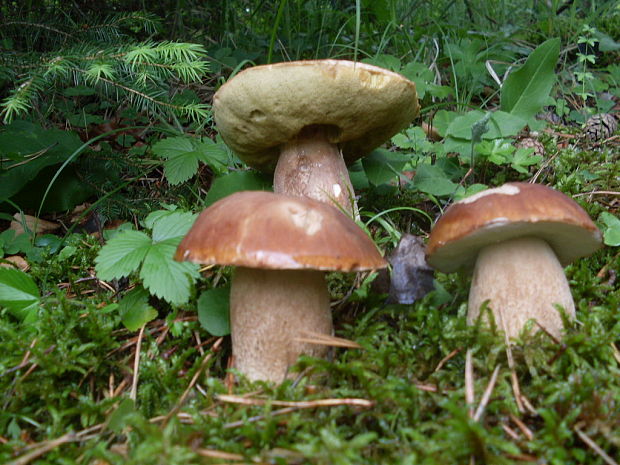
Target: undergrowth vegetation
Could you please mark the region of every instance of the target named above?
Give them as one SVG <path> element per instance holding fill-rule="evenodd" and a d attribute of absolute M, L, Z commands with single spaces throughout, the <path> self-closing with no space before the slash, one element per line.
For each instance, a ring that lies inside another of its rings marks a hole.
<path fill-rule="evenodd" d="M 123 463 L 408 464 L 617 464 L 620 459 L 620 159 L 620 8 L 616 1 L 433 1 L 367 0 L 161 1 L 142 11 L 145 2 L 113 0 L 99 2 L 38 0 L 26 2 L 0 1 L 0 284 L 0 463 L 119 464 Z M 251 383 L 231 371 L 228 301 L 232 269 L 173 262 L 172 253 L 201 210 L 236 190 L 271 190 L 272 177 L 247 168 L 223 142 L 211 118 L 212 95 L 224 82 L 248 66 L 319 57 L 358 60 L 396 71 L 416 83 L 422 112 L 413 124 L 349 169 L 361 216 L 359 223 L 388 255 L 405 232 L 426 238 L 437 219 L 451 202 L 509 181 L 544 183 L 574 198 L 603 232 L 603 248 L 565 268 L 578 313 L 560 341 L 531 325 L 510 345 L 495 325 L 466 325 L 469 275 L 435 273 L 433 291 L 412 305 L 388 303 L 386 283 L 375 273 L 328 276 L 336 336 L 356 342 L 361 348 L 334 349 L 326 361 L 303 356 L 294 367 L 296 376 L 279 385 Z"/>

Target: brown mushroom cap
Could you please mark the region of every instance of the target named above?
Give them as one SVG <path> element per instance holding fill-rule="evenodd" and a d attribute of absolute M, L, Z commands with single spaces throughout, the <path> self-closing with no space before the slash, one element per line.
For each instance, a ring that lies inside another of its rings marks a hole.
<path fill-rule="evenodd" d="M 297 198 L 261 191 L 245 191 L 233 194 L 215 203 L 203 211 L 179 246 L 175 255 L 175 260 L 186 260 L 203 264 L 218 264 L 270 269 L 310 269 L 330 271 L 357 271 L 384 268 L 387 264 L 369 237 L 348 217 L 330 205 L 307 198 Z"/>
<path fill-rule="evenodd" d="M 340 144 L 345 161 L 350 163 L 372 151 L 410 123 L 418 113 L 419 109 L 415 84 L 399 74 L 378 67 L 357 62 L 338 60 L 311 60 L 264 65 L 246 69 L 229 81 L 218 90 L 213 99 L 214 120 L 226 144 L 248 164 L 258 169 L 273 170 L 279 155 L 278 146 L 292 139 L 306 126 L 323 125 L 332 126 L 331 143 Z"/>
<path fill-rule="evenodd" d="M 463 267 L 472 267 L 480 249 L 487 245 L 519 237 L 538 237 L 546 241 L 552 248 L 561 264 L 565 266 L 577 258 L 590 255 L 601 246 L 601 234 L 586 212 L 568 196 L 543 185 L 516 182 L 506 184 L 500 187 L 486 190 L 457 202 L 450 206 L 436 224 L 431 233 L 426 251 L 427 261 L 432 267 L 445 272 L 451 272 Z"/>

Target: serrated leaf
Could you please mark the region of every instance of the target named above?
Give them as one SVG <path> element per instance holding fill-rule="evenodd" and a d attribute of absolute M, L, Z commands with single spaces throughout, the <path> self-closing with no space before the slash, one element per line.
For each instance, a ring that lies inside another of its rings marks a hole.
<path fill-rule="evenodd" d="M 164 169 L 164 174 L 169 183 L 173 185 L 176 185 L 186 181 L 195 175 L 198 170 L 199 161 L 201 154 L 196 151 L 188 151 L 178 156 L 172 157 L 167 160 L 163 163 Z"/>
<path fill-rule="evenodd" d="M 148 302 L 149 293 L 143 287 L 137 287 L 126 294 L 119 303 L 118 307 L 123 325 L 131 331 L 136 331 L 144 325 L 157 317 L 158 313 Z"/>
<path fill-rule="evenodd" d="M 604 233 L 604 243 L 609 246 L 620 246 L 620 219 L 614 215 L 608 212 L 603 212 L 600 217 L 600 219 L 606 226 Z"/>
<path fill-rule="evenodd" d="M 432 150 L 432 143 L 427 139 L 425 134 L 421 127 L 416 126 L 408 129 L 403 133 L 399 133 L 392 137 L 392 143 L 402 149 L 413 149 L 416 153 L 424 152 L 428 152 Z"/>
<path fill-rule="evenodd" d="M 205 139 L 200 142 L 195 142 L 196 151 L 200 154 L 200 160 L 211 168 L 216 175 L 224 175 L 228 170 L 228 165 L 229 159 L 228 152 L 224 144 L 216 143 L 209 139 Z"/>
<path fill-rule="evenodd" d="M 0 268 L 0 305 L 6 307 L 13 315 L 22 320 L 24 319 L 32 308 L 37 306 L 40 298 L 39 290 L 32 278 L 25 273 L 19 270 L 11 268 Z"/>
<path fill-rule="evenodd" d="M 238 191 L 257 190 L 263 190 L 267 191 L 271 190 L 271 180 L 266 176 L 254 171 L 236 171 L 215 179 L 205 199 L 205 206 L 208 206 L 221 199 Z"/>
<path fill-rule="evenodd" d="M 421 191 L 432 195 L 441 196 L 452 194 L 456 189 L 458 185 L 452 182 L 447 176 L 442 169 L 435 165 L 421 165 L 417 167 L 416 174 L 413 179 L 414 186 Z"/>
<path fill-rule="evenodd" d="M 529 166 L 538 164 L 543 158 L 539 155 L 533 155 L 535 149 L 531 148 L 522 148 L 517 149 L 512 157 L 511 167 L 522 174 L 526 174 L 528 171 L 527 167 Z"/>
<path fill-rule="evenodd" d="M 187 262 L 177 262 L 172 259 L 180 239 L 175 238 L 156 243 L 149 248 L 140 271 L 140 276 L 144 286 L 150 293 L 176 306 L 187 302 L 191 295 L 191 290 L 194 280 L 198 275 L 198 265 Z"/>
<path fill-rule="evenodd" d="M 533 118 L 545 104 L 547 98 L 555 81 L 556 77 L 554 70 L 559 57 L 560 45 L 560 39 L 554 38 L 546 41 L 539 45 L 530 55 L 522 67 L 508 76 L 501 89 L 500 104 L 500 109 L 526 120 Z"/>
<path fill-rule="evenodd" d="M 200 152 L 196 151 L 191 139 L 187 137 L 180 136 L 178 137 L 173 137 L 161 140 L 154 144 L 152 149 L 154 153 L 167 159 L 164 163 L 164 173 L 168 181 L 174 185 L 185 181 L 190 178 L 197 172 L 198 166 L 198 162 L 201 156 Z"/>
<path fill-rule="evenodd" d="M 399 173 L 410 159 L 408 156 L 395 152 L 391 152 L 384 149 L 375 149 L 367 156 L 362 159 L 362 164 L 367 177 L 370 182 L 376 186 L 382 184 L 386 183 L 396 178 Z"/>
<path fill-rule="evenodd" d="M 171 239 L 181 239 L 191 227 L 196 219 L 197 215 L 190 212 L 175 211 L 158 219 L 153 223 L 152 236 L 153 242 L 155 243 Z"/>
<path fill-rule="evenodd" d="M 213 336 L 224 336 L 230 334 L 229 309 L 230 287 L 222 287 L 208 290 L 203 292 L 200 296 L 197 303 L 198 317 L 201 326 Z"/>
<path fill-rule="evenodd" d="M 127 230 L 117 233 L 107 244 L 103 246 L 95 260 L 96 266 L 96 271 L 99 278 L 105 280 L 118 279 L 128 275 L 137 270 L 150 249 L 151 245 L 151 240 L 145 233 L 138 231 Z"/>

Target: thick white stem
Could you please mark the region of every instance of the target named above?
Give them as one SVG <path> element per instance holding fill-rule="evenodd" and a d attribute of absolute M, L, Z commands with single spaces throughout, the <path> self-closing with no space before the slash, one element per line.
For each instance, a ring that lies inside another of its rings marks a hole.
<path fill-rule="evenodd" d="M 297 341 L 296 339 L 304 336 L 304 332 L 311 332 L 332 335 L 332 320 L 328 292 L 323 272 L 308 270 L 265 270 L 240 267 L 235 270 L 232 283 L 230 306 L 231 330 L 235 368 L 252 380 L 265 380 L 279 383 L 285 379 L 289 367 L 303 354 L 319 357 L 325 357 L 329 347 Z"/>
<path fill-rule="evenodd" d="M 307 127 L 295 138 L 282 146 L 280 156 L 274 174 L 274 192 L 292 196 L 307 197 L 331 204 L 357 217 L 357 207 L 348 172 L 341 153 L 337 146 L 329 141 L 329 128 L 320 126 Z"/>
<path fill-rule="evenodd" d="M 504 329 L 509 338 L 517 338 L 528 320 L 534 319 L 554 336 L 561 337 L 563 326 L 561 315 L 555 305 L 561 306 L 569 318 L 573 319 L 575 315 L 574 303 L 564 271 L 551 247 L 543 240 L 536 238 L 522 238 L 506 241 L 485 247 L 477 257 L 469 298 L 468 322 L 472 323 L 478 318 L 480 307 L 485 301 L 489 301 L 488 306 L 492 311 L 499 329 Z"/>

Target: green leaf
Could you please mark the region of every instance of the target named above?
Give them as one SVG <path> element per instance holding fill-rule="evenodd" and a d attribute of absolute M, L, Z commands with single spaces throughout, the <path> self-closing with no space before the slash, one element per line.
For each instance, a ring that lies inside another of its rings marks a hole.
<path fill-rule="evenodd" d="M 556 78 L 554 70 L 559 57 L 560 45 L 560 39 L 554 38 L 546 41 L 540 45 L 532 52 L 523 66 L 508 77 L 502 86 L 500 100 L 500 107 L 502 111 L 508 112 L 525 120 L 533 118 L 545 104 Z"/>
<path fill-rule="evenodd" d="M 0 268 L 0 305 L 6 307 L 13 315 L 21 320 L 25 319 L 30 311 L 38 305 L 40 296 L 38 287 L 29 275 L 19 270 L 11 268 Z"/>
<path fill-rule="evenodd" d="M 440 110 L 434 115 L 432 123 L 434 128 L 436 129 L 440 136 L 445 137 L 447 136 L 449 125 L 460 115 L 456 112 L 444 110 Z M 471 131 L 470 134 L 468 137 L 471 137 Z"/>
<path fill-rule="evenodd" d="M 152 239 L 154 243 L 160 242 L 170 239 L 176 239 L 180 242 L 181 238 L 186 234 L 193 224 L 197 216 L 197 215 L 190 212 L 174 211 L 160 218 L 153 223 L 152 230 Z"/>
<path fill-rule="evenodd" d="M 151 245 L 144 259 L 140 274 L 144 286 L 151 294 L 163 299 L 172 304 L 181 305 L 189 300 L 193 283 L 198 276 L 198 265 L 187 262 L 175 262 L 172 257 L 181 238 L 173 238 Z"/>
<path fill-rule="evenodd" d="M 197 172 L 198 164 L 201 154 L 196 151 L 191 139 L 185 136 L 180 136 L 164 139 L 154 144 L 152 149 L 154 153 L 166 159 L 164 163 L 164 173 L 169 183 L 174 185 L 185 181 L 190 178 Z"/>
<path fill-rule="evenodd" d="M 22 252 L 29 252 L 33 247 L 28 233 L 22 233 L 16 236 L 14 230 L 8 229 L 0 233 L 0 241 L 3 245 L 4 253 L 8 255 L 13 255 Z"/>
<path fill-rule="evenodd" d="M 501 165 L 509 162 L 515 149 L 512 144 L 502 139 L 496 139 L 491 141 L 484 141 L 476 144 L 475 149 L 478 154 L 484 157 L 489 161 L 497 165 Z"/>
<path fill-rule="evenodd" d="M 432 195 L 441 196 L 453 194 L 458 186 L 450 180 L 442 169 L 435 165 L 421 165 L 417 167 L 416 174 L 413 179 L 414 186 L 421 191 Z"/>
<path fill-rule="evenodd" d="M 527 167 L 533 165 L 539 164 L 542 159 L 541 155 L 533 155 L 535 149 L 531 148 L 518 148 L 515 152 L 512 157 L 511 163 L 511 167 L 522 174 L 526 174 L 528 171 Z"/>
<path fill-rule="evenodd" d="M 229 309 L 230 287 L 221 287 L 204 291 L 200 296 L 197 303 L 198 317 L 201 326 L 213 336 L 224 336 L 230 334 Z"/>
<path fill-rule="evenodd" d="M 263 190 L 267 191 L 271 190 L 272 183 L 271 178 L 254 171 L 236 171 L 215 179 L 205 199 L 205 206 L 208 206 L 221 199 L 238 191 L 257 190 Z"/>
<path fill-rule="evenodd" d="M 415 83 L 417 95 L 420 100 L 424 99 L 428 87 L 433 81 L 435 76 L 428 66 L 422 63 L 416 62 L 410 62 L 398 72 L 410 80 Z"/>
<path fill-rule="evenodd" d="M 459 185 L 454 197 L 455 202 L 475 194 L 484 190 L 488 189 L 488 185 L 476 183 L 471 185 L 466 188 L 460 185 Z"/>
<path fill-rule="evenodd" d="M 513 136 L 517 134 L 522 130 L 526 123 L 521 117 L 500 111 L 494 111 L 487 122 L 488 130 L 481 135 L 482 139 L 494 139 Z M 452 120 L 447 129 L 446 135 L 457 139 L 472 140 L 472 128 L 478 123 L 486 117 L 485 111 L 473 110 Z"/>
<path fill-rule="evenodd" d="M 142 287 L 138 286 L 123 297 L 119 303 L 118 307 L 123 325 L 131 331 L 136 331 L 150 321 L 156 318 L 158 313 L 148 302 L 149 293 Z"/>
<path fill-rule="evenodd" d="M 600 220 L 605 224 L 604 235 L 604 243 L 609 246 L 620 246 L 620 219 L 614 215 L 608 212 L 603 212 L 600 216 Z"/>
<path fill-rule="evenodd" d="M 228 165 L 230 161 L 229 153 L 224 143 L 216 143 L 209 139 L 205 139 L 201 142 L 196 142 L 196 149 L 201 155 L 200 159 L 212 169 L 216 175 L 225 175 L 228 171 Z"/>
<path fill-rule="evenodd" d="M 33 123 L 22 121 L 16 121 L 0 130 L 0 158 L 10 158 L 12 162 L 4 163 L 2 167 L 6 170 L 0 174 L 0 201 L 6 200 L 18 192 L 43 169 L 49 166 L 58 164 L 63 162 L 83 144 L 76 133 L 57 129 L 44 129 Z"/>
<path fill-rule="evenodd" d="M 227 170 L 227 164 L 229 160 L 228 153 L 222 144 L 217 144 L 208 138 L 201 141 L 185 136 L 180 136 L 164 139 L 154 144 L 152 149 L 155 154 L 167 160 L 164 163 L 164 173 L 169 183 L 174 185 L 179 184 L 189 179 L 197 173 L 199 162 L 202 162 L 210 166 L 216 174 L 224 174 Z"/>
<path fill-rule="evenodd" d="M 416 127 L 406 129 L 405 133 L 399 133 L 392 137 L 392 143 L 402 149 L 411 149 L 417 153 L 424 153 L 432 151 L 433 144 L 427 139 L 425 134 L 421 127 L 415 126 Z"/>
<path fill-rule="evenodd" d="M 410 159 L 408 156 L 395 152 L 391 152 L 385 149 L 376 149 L 367 156 L 362 159 L 362 164 L 367 177 L 370 182 L 376 186 L 382 184 L 387 183 L 396 178 L 399 173 Z"/>
<path fill-rule="evenodd" d="M 126 420 L 128 416 L 136 412 L 134 401 L 130 399 L 126 398 L 121 401 L 118 407 L 112 413 L 109 417 L 107 425 L 110 430 L 116 434 L 120 434 L 127 424 Z"/>
<path fill-rule="evenodd" d="M 144 233 L 139 231 L 125 230 L 114 236 L 107 244 L 103 246 L 95 260 L 97 274 L 100 279 L 107 280 L 116 279 L 127 276 L 138 269 L 140 264 L 147 254 L 151 245 L 151 239 Z"/>

